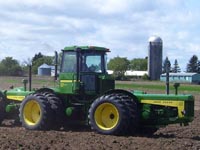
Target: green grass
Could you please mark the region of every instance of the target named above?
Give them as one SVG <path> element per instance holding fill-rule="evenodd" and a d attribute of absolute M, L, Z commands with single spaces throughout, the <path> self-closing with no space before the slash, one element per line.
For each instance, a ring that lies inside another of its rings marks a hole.
<path fill-rule="evenodd" d="M 18 87 L 23 86 L 22 80 L 25 79 L 29 80 L 28 79 L 28 77 L 10 77 L 0 76 L 0 89 L 9 89 L 9 87 L 14 86 L 14 87 Z M 33 76 L 32 81 L 32 86 L 33 88 L 37 88 L 46 86 L 49 87 L 53 87 L 55 85 L 54 82 L 53 77 L 43 77 Z M 28 87 L 28 84 L 27 85 Z"/>
<path fill-rule="evenodd" d="M 141 90 L 144 91 L 154 91 L 152 92 L 158 91 L 156 92 L 160 93 L 158 92 L 165 93 L 165 91 L 166 87 L 164 82 L 156 82 L 157 81 L 153 82 L 123 82 L 125 83 L 121 82 L 116 82 L 116 88 L 125 89 Z M 198 94 L 200 90 L 200 86 L 199 85 L 185 84 L 180 84 L 180 87 L 178 89 L 179 93 L 183 93 L 188 94 L 186 93 Z M 170 93 L 174 93 L 175 91 L 173 84 L 174 83 L 170 83 Z"/>
<path fill-rule="evenodd" d="M 4 79 L 4 82 L 13 84 L 21 82 L 21 81 L 14 79 Z"/>
<path fill-rule="evenodd" d="M 116 81 L 116 88 L 124 89 L 139 90 L 145 91 L 149 93 L 165 93 L 166 85 L 165 87 L 165 82 L 153 81 Z M 0 81 L 1 85 L 0 84 L 1 89 L 4 89 L 3 85 L 5 85 L 5 87 L 9 87 L 7 86 L 10 85 L 23 86 L 22 81 L 22 79 L 28 79 L 28 77 L 0 77 Z M 38 87 L 47 86 L 53 87 L 55 85 L 54 82 L 53 77 L 43 77 L 33 76 L 33 80 L 32 81 L 33 87 L 36 86 Z M 178 90 L 180 94 L 199 94 L 200 89 L 200 85 L 186 84 L 180 84 L 180 86 Z M 174 86 L 173 88 L 173 83 L 170 83 L 170 93 L 174 93 L 175 91 Z"/>
<path fill-rule="evenodd" d="M 144 85 L 136 83 L 128 84 L 124 83 L 126 84 L 122 83 L 116 83 L 116 88 L 127 89 L 153 89 L 164 90 L 165 88 L 165 86 L 161 85 L 150 85 L 144 84 Z"/>

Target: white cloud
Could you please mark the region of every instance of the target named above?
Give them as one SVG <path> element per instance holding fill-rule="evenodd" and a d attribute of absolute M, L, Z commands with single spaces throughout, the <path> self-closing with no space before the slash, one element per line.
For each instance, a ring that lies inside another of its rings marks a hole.
<path fill-rule="evenodd" d="M 87 0 L 83 2 L 79 0 L 69 1 L 71 0 L 33 0 L 7 0 L 5 1 L 0 1 L 0 59 L 4 58 L 6 56 L 12 56 L 17 59 L 24 59 L 33 57 L 35 53 L 41 52 L 47 54 L 53 54 L 54 50 L 59 50 L 68 45 L 93 45 L 104 46 L 112 50 L 109 57 L 122 56 L 127 57 L 130 59 L 137 57 L 146 57 L 148 49 L 148 38 L 152 35 L 157 35 L 161 37 L 164 43 L 163 58 L 167 56 L 172 59 L 178 59 L 178 62 L 182 63 L 181 66 L 185 65 L 193 54 L 194 53 L 198 55 L 199 45 L 200 41 L 199 36 L 199 32 L 200 21 L 198 21 L 199 12 L 198 8 L 193 11 L 193 6 L 199 5 L 199 2 L 194 2 L 198 4 L 190 4 L 195 1 L 177 0 L 162 1 L 158 0 L 153 1 L 139 0 L 109 0 L 105 1 L 99 0 Z"/>
<path fill-rule="evenodd" d="M 121 0 L 109 0 L 105 1 L 99 0 L 91 0 L 90 2 L 95 5 L 92 6 L 100 13 L 104 15 L 109 15 L 114 14 L 123 13 L 127 12 L 127 9 L 129 9 L 129 4 L 132 2 L 129 0 L 125 0 L 127 1 Z"/>

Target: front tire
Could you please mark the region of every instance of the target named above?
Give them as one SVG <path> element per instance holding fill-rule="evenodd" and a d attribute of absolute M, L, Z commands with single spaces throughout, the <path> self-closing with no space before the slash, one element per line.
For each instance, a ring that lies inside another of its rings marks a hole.
<path fill-rule="evenodd" d="M 115 95 L 105 95 L 95 100 L 91 106 L 89 110 L 89 116 L 88 114 L 89 119 L 89 123 L 92 129 L 93 130 L 97 132 L 102 134 L 113 135 L 120 135 L 126 133 L 127 130 L 129 125 L 129 111 L 126 107 L 125 103 L 122 101 L 121 101 L 120 97 L 119 97 Z"/>
<path fill-rule="evenodd" d="M 48 130 L 51 128 L 52 122 L 51 116 L 52 112 L 50 105 L 47 100 L 43 95 L 39 94 L 33 94 L 35 95 L 30 95 L 25 98 L 22 102 L 19 109 L 20 113 L 19 116 L 22 123 L 22 126 L 30 130 Z"/>

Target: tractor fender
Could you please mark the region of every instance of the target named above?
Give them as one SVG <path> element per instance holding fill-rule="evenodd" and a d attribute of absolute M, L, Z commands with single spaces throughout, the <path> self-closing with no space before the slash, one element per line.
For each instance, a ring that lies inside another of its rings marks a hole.
<path fill-rule="evenodd" d="M 104 95 L 116 93 L 122 93 L 129 96 L 130 97 L 136 102 L 138 102 L 138 100 L 136 96 L 130 91 L 129 91 L 122 89 L 111 89 L 113 90 L 106 91 L 104 94 Z"/>
<path fill-rule="evenodd" d="M 45 92 L 54 93 L 54 90 L 53 90 L 49 88 L 41 88 L 37 90 L 36 89 L 35 93 L 44 93 Z"/>

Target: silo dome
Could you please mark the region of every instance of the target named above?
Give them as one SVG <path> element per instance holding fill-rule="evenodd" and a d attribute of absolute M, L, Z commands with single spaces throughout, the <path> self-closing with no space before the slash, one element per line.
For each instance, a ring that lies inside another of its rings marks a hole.
<path fill-rule="evenodd" d="M 160 43 L 161 44 L 162 43 L 162 39 L 160 37 L 156 36 L 151 36 L 148 41 L 152 43 Z"/>

